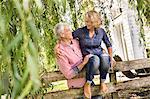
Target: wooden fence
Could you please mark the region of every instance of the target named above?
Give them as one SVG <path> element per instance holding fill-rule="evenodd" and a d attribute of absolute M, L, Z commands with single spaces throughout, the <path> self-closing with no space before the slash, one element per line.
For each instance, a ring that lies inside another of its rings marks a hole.
<path fill-rule="evenodd" d="M 94 86 L 92 89 L 92 95 L 102 95 L 107 99 L 125 99 L 129 96 L 128 93 L 129 93 L 141 90 L 150 90 L 150 76 L 148 76 L 149 73 L 147 73 L 147 76 L 137 79 L 135 79 L 123 82 L 117 82 L 116 77 L 116 72 L 121 71 L 128 71 L 133 69 L 137 69 L 150 68 L 150 59 L 146 59 L 141 59 L 129 61 L 117 62 L 117 63 L 113 71 L 114 72 L 109 73 L 110 83 L 107 83 L 107 85 L 109 89 L 108 94 L 105 94 L 105 95 L 99 92 L 99 85 Z M 44 99 L 83 99 L 83 88 L 79 88 L 81 89 L 75 89 L 57 90 L 56 92 L 50 91 L 44 95 Z M 47 73 L 42 76 L 42 81 L 45 85 L 46 86 L 52 82 L 63 80 L 65 80 L 65 78 L 58 70 L 57 72 L 53 72 Z M 83 70 L 79 75 L 75 77 L 76 78 L 85 77 L 85 71 Z M 41 95 L 37 96 L 36 95 L 36 99 L 41 99 L 40 96 Z M 95 99 L 102 99 L 100 98 L 92 98 Z M 147 95 L 147 97 L 150 97 L 150 96 Z"/>

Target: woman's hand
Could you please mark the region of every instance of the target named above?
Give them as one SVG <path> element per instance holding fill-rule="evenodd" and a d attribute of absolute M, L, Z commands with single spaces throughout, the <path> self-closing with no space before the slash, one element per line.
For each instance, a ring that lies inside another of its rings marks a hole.
<path fill-rule="evenodd" d="M 94 55 L 91 54 L 89 54 L 85 56 L 83 60 L 83 63 L 86 64 L 88 63 L 89 59 L 90 58 Z"/>
<path fill-rule="evenodd" d="M 116 67 L 116 62 L 113 57 L 111 60 L 111 66 L 109 70 L 109 71 L 111 74 L 114 70 L 115 65 Z"/>
<path fill-rule="evenodd" d="M 78 64 L 78 69 L 81 70 L 82 70 L 83 67 L 88 63 L 89 59 L 90 58 L 94 55 L 91 54 L 89 54 L 85 56 L 82 63 L 79 65 Z"/>
<path fill-rule="evenodd" d="M 113 73 L 114 71 L 114 67 L 116 66 L 116 62 L 113 57 L 112 59 L 111 57 L 111 66 L 108 71 L 109 73 Z"/>
<path fill-rule="evenodd" d="M 111 67 L 114 68 L 116 64 L 116 62 L 113 57 L 111 60 Z"/>

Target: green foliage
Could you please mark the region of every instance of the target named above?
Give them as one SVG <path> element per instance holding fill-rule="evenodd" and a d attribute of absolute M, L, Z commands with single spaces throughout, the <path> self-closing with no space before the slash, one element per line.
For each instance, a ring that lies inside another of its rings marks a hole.
<path fill-rule="evenodd" d="M 79 0 L 77 0 L 77 2 L 78 6 L 72 3 L 76 3 L 75 0 L 71 0 L 69 4 L 70 4 L 72 16 L 72 20 L 74 25 L 73 29 L 76 29 L 82 26 L 84 26 L 85 22 L 84 24 L 84 17 L 85 13 L 91 10 L 94 10 L 94 4 L 92 0 L 83 0 L 79 2 Z"/>
<path fill-rule="evenodd" d="M 39 53 L 38 48 L 41 46 L 37 43 L 40 42 L 41 37 L 36 24 L 34 18 L 30 9 L 36 9 L 39 11 L 41 10 L 40 5 L 40 4 L 30 1 L 30 5 L 34 5 L 38 8 L 32 8 L 32 6 L 28 6 L 24 9 L 23 2 L 20 0 L 2 0 L 0 3 L 0 32 L 0 40 L 1 44 L 0 57 L 0 88 L 1 86 L 0 92 L 0 96 L 1 94 L 5 94 L 10 95 L 12 99 L 20 98 L 21 99 L 25 97 L 26 95 L 32 91 L 36 91 L 40 86 L 39 73 Z M 25 4 L 29 5 L 29 1 L 27 0 L 28 2 Z M 40 12 L 34 12 L 38 14 Z M 28 12 L 26 9 L 29 9 Z"/>
<path fill-rule="evenodd" d="M 75 4 L 75 0 L 68 0 L 69 5 L 71 10 L 72 20 L 74 24 L 74 25 L 75 30 L 78 26 L 77 19 L 76 8 Z"/>
<path fill-rule="evenodd" d="M 150 1 L 148 0 L 129 0 L 129 2 L 133 7 L 133 4 L 136 9 L 137 9 L 138 13 L 139 21 L 141 17 L 141 20 L 144 22 L 146 22 L 146 25 L 149 26 L 150 24 L 150 16 L 149 18 L 150 14 L 149 11 L 150 13 L 150 5 L 149 7 Z"/>
<path fill-rule="evenodd" d="M 148 0 L 129 0 L 129 4 L 130 2 L 131 6 L 134 6 L 138 12 L 138 20 L 140 27 L 140 36 L 144 42 L 144 44 L 146 44 L 145 41 L 144 26 L 145 26 L 149 27 L 150 25 L 150 16 L 149 18 L 150 14 L 149 11 L 150 13 L 150 5 L 149 7 L 150 1 Z"/>

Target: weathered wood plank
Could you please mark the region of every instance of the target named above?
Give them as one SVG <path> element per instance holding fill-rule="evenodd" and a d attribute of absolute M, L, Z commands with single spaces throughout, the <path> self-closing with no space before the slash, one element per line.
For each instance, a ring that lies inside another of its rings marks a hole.
<path fill-rule="evenodd" d="M 64 80 L 65 78 L 61 72 L 60 71 L 56 71 L 54 72 L 49 72 L 42 75 L 41 79 L 45 81 L 45 80 L 49 82 L 51 81 L 55 81 Z"/>
<path fill-rule="evenodd" d="M 48 93 L 44 95 L 44 99 L 61 99 L 59 98 L 64 99 L 82 99 L 80 98 L 84 96 L 83 93 L 83 88 L 79 88 L 81 89 L 70 89 L 65 91 L 61 91 Z M 100 93 L 100 89 L 99 91 L 100 86 L 94 86 L 96 87 L 92 87 L 92 94 L 93 96 L 98 95 L 102 95 L 102 93 Z M 107 95 L 112 92 L 114 92 L 114 90 L 111 84 L 107 84 L 107 85 L 109 89 L 109 91 Z M 42 99 L 40 97 L 42 96 L 39 95 L 35 98 L 38 99 Z"/>
<path fill-rule="evenodd" d="M 108 83 L 107 85 L 109 89 L 108 90 L 108 94 L 113 92 L 125 90 L 136 90 L 140 88 L 150 87 L 150 76 L 148 77 L 146 77 L 142 78 L 129 81 L 125 82 L 118 83 L 115 85 L 111 84 L 113 83 Z M 79 88 L 81 89 L 70 89 L 65 91 L 61 91 L 48 93 L 44 95 L 44 99 L 60 99 L 60 96 L 63 99 L 76 99 L 82 96 L 83 96 L 83 88 Z M 92 88 L 92 94 L 95 95 L 101 95 L 103 94 L 99 92 L 99 88 L 101 87 L 98 86 L 96 86 Z M 36 99 L 40 99 L 41 96 L 40 95 L 36 97 Z"/>
<path fill-rule="evenodd" d="M 122 71 L 126 71 L 134 69 L 139 69 L 146 68 L 150 68 L 150 58 L 144 58 L 146 59 L 141 59 L 128 61 L 118 62 L 117 63 L 114 69 L 117 70 Z"/>
<path fill-rule="evenodd" d="M 146 77 L 144 77 L 139 79 L 135 79 L 133 80 L 120 83 L 117 83 L 115 87 L 116 91 L 125 90 L 132 89 L 136 89 L 144 87 L 150 87 L 150 76 Z"/>
<path fill-rule="evenodd" d="M 131 96 L 136 95 L 137 96 L 136 99 L 140 99 L 138 98 L 143 99 L 150 99 L 147 97 L 150 97 L 150 88 L 137 88 L 139 89 L 130 90 L 132 89 L 128 90 L 124 90 L 118 91 L 119 97 L 121 99 L 129 99 Z M 139 96 L 140 96 L 140 97 L 139 98 Z"/>
<path fill-rule="evenodd" d="M 56 72 L 51 72 L 44 74 L 41 78 L 42 81 L 47 82 L 58 81 L 62 80 L 66 80 L 66 79 L 60 71 L 54 71 Z M 80 78 L 85 77 L 85 70 L 83 70 L 79 73 L 80 74 L 73 78 L 75 79 L 76 78 Z"/>
<path fill-rule="evenodd" d="M 121 62 L 117 62 L 116 66 L 115 66 L 114 70 L 125 71 L 126 71 L 130 70 L 135 69 L 150 68 L 150 59 L 137 59 L 139 60 L 125 61 Z M 65 80 L 66 79 L 61 72 L 57 71 L 56 72 L 52 72 L 44 74 L 41 78 L 44 82 L 50 82 L 54 81 Z M 74 78 L 77 78 L 85 77 L 85 70 L 82 70 L 79 75 Z"/>

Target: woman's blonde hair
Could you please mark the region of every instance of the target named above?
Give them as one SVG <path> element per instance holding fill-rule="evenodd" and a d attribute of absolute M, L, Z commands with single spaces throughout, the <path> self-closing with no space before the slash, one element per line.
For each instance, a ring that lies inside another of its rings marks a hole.
<path fill-rule="evenodd" d="M 99 13 L 93 10 L 90 10 L 92 11 L 88 11 L 85 15 L 85 19 L 86 17 L 90 18 L 91 22 L 92 21 L 95 28 L 99 28 L 101 24 L 101 20 L 100 15 Z"/>

